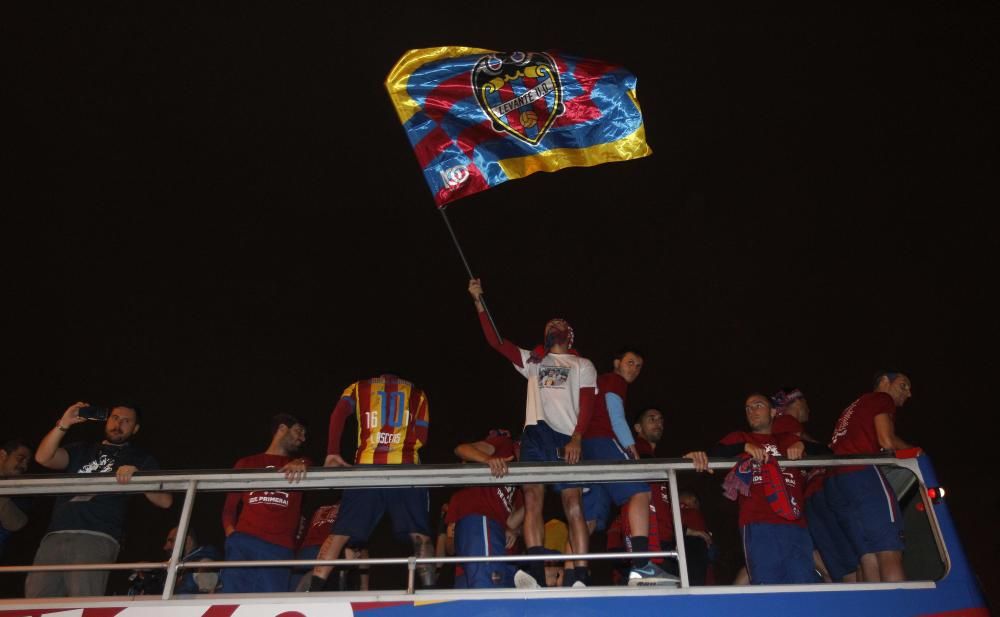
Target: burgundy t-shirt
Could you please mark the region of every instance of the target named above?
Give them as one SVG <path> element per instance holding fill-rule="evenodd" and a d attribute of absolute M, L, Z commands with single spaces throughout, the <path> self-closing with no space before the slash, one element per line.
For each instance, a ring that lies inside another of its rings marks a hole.
<path fill-rule="evenodd" d="M 495 485 L 467 487 L 455 493 L 451 498 L 445 520 L 447 524 L 456 523 L 465 516 L 474 515 L 484 516 L 506 527 L 509 514 L 522 503 L 523 499 L 516 486 Z M 496 435 L 483 440 L 493 446 L 495 457 L 515 456 L 515 444 L 511 438 L 501 435 Z"/>
<path fill-rule="evenodd" d="M 300 521 L 302 495 L 301 491 L 263 490 L 256 490 L 244 493 L 228 493 L 223 512 L 223 527 L 234 523 L 236 531 L 250 535 L 265 541 L 294 550 L 296 545 L 296 535 Z M 234 466 L 235 469 L 257 469 L 270 468 L 279 469 L 296 457 L 262 454 L 258 454 L 239 459 Z M 312 464 L 306 459 L 307 466 Z"/>
<path fill-rule="evenodd" d="M 330 533 L 339 513 L 340 503 L 329 505 L 325 505 L 318 508 L 314 513 L 300 545 L 300 549 L 315 546 L 320 546 L 330 534 Z"/>
<path fill-rule="evenodd" d="M 669 484 L 665 483 L 650 483 L 651 497 L 651 503 L 655 510 L 655 516 L 660 540 L 665 542 L 674 540 L 674 533 L 673 514 L 670 499 Z M 644 438 L 636 436 L 635 442 L 640 458 L 655 458 L 656 456 L 653 446 Z"/>
<path fill-rule="evenodd" d="M 881 450 L 875 427 L 875 416 L 888 413 L 893 420 L 897 408 L 890 394 L 879 392 L 872 392 L 862 395 L 843 411 L 835 426 L 830 446 L 836 455 L 857 454 L 877 454 Z"/>
<path fill-rule="evenodd" d="M 762 477 L 759 472 L 759 465 L 754 464 L 754 472 L 749 496 L 739 495 L 739 526 L 758 523 L 781 524 L 790 524 L 804 527 L 806 522 L 804 517 L 797 520 L 786 520 L 772 510 L 765 495 Z M 765 448 L 769 455 L 776 458 L 787 458 L 787 447 L 800 439 L 791 433 L 778 435 L 744 432 L 734 432 L 725 436 L 720 442 L 725 445 L 751 442 Z M 803 490 L 804 476 L 798 468 L 781 468 L 789 496 L 801 510 L 804 505 Z"/>
<path fill-rule="evenodd" d="M 611 393 L 618 395 L 622 400 L 623 406 L 625 402 L 628 384 L 623 377 L 612 371 L 599 376 L 597 380 L 598 393 L 594 408 L 594 412 L 589 425 L 583 436 L 585 439 L 602 437 L 614 439 L 615 435 L 611 422 L 606 402 L 605 395 Z"/>

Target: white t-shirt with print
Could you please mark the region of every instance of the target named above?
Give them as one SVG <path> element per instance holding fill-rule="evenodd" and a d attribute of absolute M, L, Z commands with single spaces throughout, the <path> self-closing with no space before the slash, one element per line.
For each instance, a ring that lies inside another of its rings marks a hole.
<path fill-rule="evenodd" d="M 567 435 L 572 435 L 577 425 L 580 404 L 579 397 L 580 388 L 596 388 L 597 373 L 595 367 L 588 359 L 572 354 L 561 354 L 549 353 L 538 363 L 529 363 L 530 351 L 519 348 L 523 367 L 514 366 L 516 370 L 528 379 L 525 425 L 533 425 L 543 420 L 555 431 Z"/>

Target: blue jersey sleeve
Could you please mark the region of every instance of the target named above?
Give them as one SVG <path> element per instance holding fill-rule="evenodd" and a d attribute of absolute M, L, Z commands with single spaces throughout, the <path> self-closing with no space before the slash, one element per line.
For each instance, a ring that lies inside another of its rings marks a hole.
<path fill-rule="evenodd" d="M 605 393 L 605 400 L 612 428 L 620 444 L 626 448 L 632 446 L 635 442 L 626 420 L 623 400 L 616 393 Z"/>

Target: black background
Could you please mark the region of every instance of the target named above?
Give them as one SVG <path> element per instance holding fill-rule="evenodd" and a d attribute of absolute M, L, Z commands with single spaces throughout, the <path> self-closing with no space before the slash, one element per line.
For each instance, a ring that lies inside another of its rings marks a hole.
<path fill-rule="evenodd" d="M 482 342 L 462 270 L 383 87 L 383 80 L 405 49 L 465 44 L 491 49 L 562 50 L 623 64 L 637 75 L 651 158 L 533 176 L 457 202 L 448 211 L 505 336 L 526 347 L 537 342 L 546 319 L 563 315 L 575 326 L 578 348 L 605 371 L 615 348 L 628 341 L 647 349 L 646 368 L 630 393 L 629 412 L 654 404 L 666 413 L 665 456 L 703 447 L 743 423 L 742 402 L 748 391 L 803 388 L 814 411 L 810 431 L 825 439 L 841 409 L 866 388 L 874 370 L 892 365 L 911 374 L 915 398 L 899 413 L 897 431 L 932 454 L 971 560 L 986 588 L 997 588 L 996 492 L 988 478 L 995 327 L 986 297 L 994 281 L 991 219 L 997 156 L 997 5 L 920 3 L 890 9 L 825 3 L 821 6 L 664 6 L 657 15 L 625 5 L 601 10 L 524 5 L 491 14 L 454 5 L 346 8 L 332 3 L 20 4 L 2 8 L 5 189 L 3 245 L 6 281 L 4 436 L 19 434 L 37 442 L 70 403 L 133 398 L 147 411 L 138 440 L 168 468 L 222 468 L 267 446 L 267 417 L 286 410 L 311 422 L 307 452 L 322 460 L 328 412 L 348 383 L 387 370 L 412 379 L 430 394 L 432 423 L 426 462 L 451 462 L 453 446 L 498 425 L 517 428 L 523 420 L 524 381 Z M 142 519 L 126 542 L 124 557 L 153 558 L 171 519 L 137 503 Z M 7 558 L 28 560 L 47 519 L 42 506 L 29 532 L 18 534 Z M 701 496 L 717 533 L 734 525 L 711 482 Z M 219 538 L 217 497 L 198 500 L 203 534 Z"/>

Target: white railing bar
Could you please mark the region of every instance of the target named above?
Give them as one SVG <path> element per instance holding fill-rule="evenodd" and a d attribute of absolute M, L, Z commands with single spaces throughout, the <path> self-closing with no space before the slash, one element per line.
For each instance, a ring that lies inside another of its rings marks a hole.
<path fill-rule="evenodd" d="M 167 600 L 172 596 L 176 581 L 178 568 L 186 543 L 190 518 L 192 513 L 196 494 L 197 480 L 190 480 L 186 491 L 172 551 L 167 567 L 167 574 L 161 599 Z"/>
<path fill-rule="evenodd" d="M 648 551 L 635 553 L 625 552 L 572 554 L 516 555 L 428 557 L 367 558 L 363 559 L 313 560 L 210 561 L 181 562 L 177 564 L 177 569 L 189 569 L 239 567 L 287 567 L 320 565 L 343 566 L 370 565 L 400 565 L 412 562 L 417 565 L 424 564 L 478 562 L 564 561 L 579 559 L 593 560 L 602 559 L 630 559 L 636 557 L 677 557 L 677 551 Z M 0 573 L 30 572 L 34 571 L 149 570 L 166 569 L 170 567 L 170 561 L 153 562 L 78 564 L 27 566 L 0 566 Z"/>
<path fill-rule="evenodd" d="M 133 562 L 131 563 L 109 563 L 75 564 L 38 565 L 22 566 L 0 566 L 0 573 L 35 572 L 74 571 L 119 570 L 145 570 L 164 569 L 168 562 Z"/>
<path fill-rule="evenodd" d="M 416 573 L 417 559 L 414 555 L 407 559 L 407 588 L 406 593 L 411 595 L 415 593 L 415 577 Z"/>
<path fill-rule="evenodd" d="M 635 553 L 627 552 L 569 554 L 515 555 L 428 557 L 414 557 L 318 560 L 231 561 L 200 561 L 183 564 L 185 568 L 248 567 L 263 565 L 286 567 L 308 565 L 398 565 L 412 562 L 417 565 L 443 563 L 486 562 L 556 561 L 603 559 L 630 559 L 636 557 L 677 557 L 677 551 L 648 551 Z"/>
<path fill-rule="evenodd" d="M 512 463 L 506 476 L 499 479 L 491 477 L 485 465 L 361 465 L 349 468 L 312 467 L 301 482 L 292 485 L 278 472 L 261 470 L 235 472 L 231 470 L 184 472 L 137 472 L 128 484 L 117 484 L 114 474 L 67 474 L 36 476 L 22 476 L 0 480 L 0 495 L 53 494 L 134 493 L 156 491 L 185 492 L 191 481 L 196 481 L 201 492 L 240 492 L 259 489 L 310 490 L 327 488 L 499 485 L 562 483 L 596 483 L 638 481 L 667 481 L 669 470 L 692 471 L 694 464 L 685 459 L 645 459 L 641 461 L 599 462 L 584 462 L 574 465 L 562 463 Z M 781 460 L 782 467 L 830 467 L 850 465 L 892 465 L 907 468 L 921 478 L 916 459 L 899 459 L 886 457 L 819 458 L 795 461 Z M 729 470 L 737 459 L 716 459 L 710 461 L 710 469 Z"/>
<path fill-rule="evenodd" d="M 682 521 L 680 510 L 679 492 L 676 480 L 676 470 L 671 468 L 668 472 L 668 480 L 674 529 L 676 551 L 678 555 L 678 559 L 681 587 L 686 588 L 690 586 L 689 577 L 686 560 L 686 551 Z"/>

